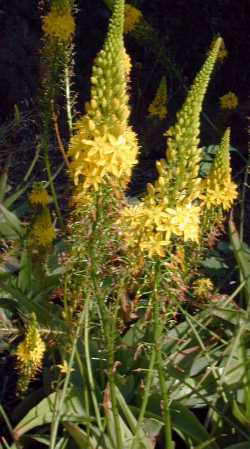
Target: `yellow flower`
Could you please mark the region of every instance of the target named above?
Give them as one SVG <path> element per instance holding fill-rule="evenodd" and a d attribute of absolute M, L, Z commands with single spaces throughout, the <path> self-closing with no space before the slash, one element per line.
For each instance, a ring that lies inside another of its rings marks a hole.
<path fill-rule="evenodd" d="M 75 31 L 75 22 L 70 9 L 64 9 L 66 8 L 61 9 L 53 5 L 48 15 L 47 15 L 42 18 L 42 28 L 44 33 L 51 38 L 57 39 L 60 41 L 66 42 L 71 39 Z"/>
<path fill-rule="evenodd" d="M 209 209 L 216 206 L 221 207 L 225 210 L 229 210 L 231 207 L 234 201 L 238 196 L 236 184 L 228 180 L 226 181 L 224 180 L 223 186 L 217 183 L 215 179 L 210 188 L 207 184 L 206 191 L 206 207 Z"/>
<path fill-rule="evenodd" d="M 206 299 L 213 289 L 214 287 L 212 281 L 208 278 L 201 278 L 194 281 L 193 286 L 193 290 L 195 295 L 203 299 Z"/>
<path fill-rule="evenodd" d="M 75 141 L 69 153 L 71 155 L 74 151 L 74 159 L 71 165 L 71 171 L 74 175 L 74 181 L 77 186 L 80 178 L 84 189 L 92 187 L 97 191 L 101 184 L 115 179 L 122 185 L 126 185 L 130 178 L 132 169 L 137 161 L 137 153 L 138 147 L 135 133 L 128 127 L 123 134 L 116 137 L 110 133 L 106 133 L 103 135 L 93 134 L 94 137 L 86 139 L 82 138 L 81 141 Z"/>
<path fill-rule="evenodd" d="M 161 81 L 158 88 L 154 99 L 150 105 L 148 109 L 149 115 L 159 117 L 161 120 L 165 118 L 167 114 L 167 88 L 166 77 L 162 77 Z"/>
<path fill-rule="evenodd" d="M 238 103 L 238 98 L 234 92 L 228 92 L 228 93 L 221 97 L 220 98 L 220 105 L 221 109 L 227 109 L 232 110 L 237 108 L 239 101 Z"/>
<path fill-rule="evenodd" d="M 68 362 L 65 360 L 64 359 L 62 364 L 55 365 L 59 368 L 59 369 L 62 374 L 66 374 L 70 372 L 73 372 L 74 370 L 74 368 L 69 368 Z"/>
<path fill-rule="evenodd" d="M 170 209 L 167 209 L 172 216 L 171 223 L 173 233 L 182 238 L 184 242 L 189 241 L 199 242 L 199 235 L 200 213 L 200 207 L 195 205 L 191 203 L 187 203 L 181 206 L 177 206 L 174 210 Z"/>
<path fill-rule="evenodd" d="M 171 241 L 171 238 L 176 236 L 186 241 L 190 240 L 198 243 L 199 237 L 199 222 L 200 208 L 189 203 L 174 209 L 166 208 L 163 201 L 160 205 L 155 204 L 152 199 L 151 203 L 140 202 L 138 205 L 126 207 L 121 213 L 120 221 L 118 222 L 121 227 L 126 244 L 131 248 L 139 248 L 142 252 L 146 252 L 149 257 L 155 256 L 164 257 L 167 248 Z"/>
<path fill-rule="evenodd" d="M 24 339 L 18 346 L 16 351 L 17 367 L 20 376 L 18 386 L 19 391 L 24 392 L 27 388 L 29 383 L 36 375 L 39 371 L 42 365 L 42 362 L 46 348 L 45 344 L 41 338 L 37 325 L 36 318 L 34 314 L 33 314 Z"/>
<path fill-rule="evenodd" d="M 44 247 L 49 247 L 51 243 L 52 243 L 56 236 L 55 230 L 52 223 L 50 214 L 49 210 L 46 206 L 36 217 L 29 235 L 29 241 L 31 245 L 39 246 Z"/>
<path fill-rule="evenodd" d="M 124 32 L 125 34 L 130 32 L 134 30 L 141 20 L 143 16 L 140 10 L 129 4 L 126 4 L 125 7 L 124 27 Z"/>
<path fill-rule="evenodd" d="M 47 191 L 39 184 L 35 184 L 37 185 L 34 185 L 31 192 L 29 196 L 29 202 L 33 205 L 38 206 L 44 206 L 48 205 L 49 201 L 49 197 Z"/>

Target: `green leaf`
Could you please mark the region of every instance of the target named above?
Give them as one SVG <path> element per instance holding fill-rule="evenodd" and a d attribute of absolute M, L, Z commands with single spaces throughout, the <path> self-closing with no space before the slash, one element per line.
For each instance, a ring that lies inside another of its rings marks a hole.
<path fill-rule="evenodd" d="M 14 232 L 15 233 L 20 237 L 24 235 L 24 228 L 22 224 L 15 214 L 9 211 L 4 205 L 0 203 L 0 218 L 1 220 L 1 215 Z M 1 226 L 0 228 L 0 233 L 1 231 Z"/>
<path fill-rule="evenodd" d="M 241 242 L 236 227 L 231 217 L 229 224 L 229 233 L 236 261 L 237 261 L 239 269 L 245 282 L 244 290 L 248 308 L 250 308 L 250 267 L 249 256 L 246 252 L 244 247 Z"/>
<path fill-rule="evenodd" d="M 14 434 L 16 439 L 18 439 L 27 432 L 32 429 L 42 425 L 50 423 L 52 419 L 53 415 L 56 398 L 56 392 L 52 393 L 29 411 L 25 417 L 18 423 L 14 430 Z M 78 421 L 82 420 L 89 421 L 89 419 L 86 414 L 82 406 L 80 398 L 80 393 L 79 395 L 76 390 L 70 393 L 64 402 L 62 410 L 62 420 Z"/>
<path fill-rule="evenodd" d="M 7 208 L 9 208 L 24 192 L 28 189 L 29 185 L 30 184 L 27 184 L 14 192 L 5 199 L 3 201 L 4 206 Z"/>
<path fill-rule="evenodd" d="M 205 449 L 220 449 L 216 442 L 211 441 L 211 437 L 204 427 L 192 412 L 186 407 L 178 403 L 174 403 L 171 407 L 171 416 L 174 429 L 192 440 L 195 443 L 200 443 L 209 442 Z"/>
<path fill-rule="evenodd" d="M 96 449 L 97 447 L 97 443 L 96 439 L 92 436 L 91 437 L 88 435 L 81 429 L 76 425 L 72 423 L 64 421 L 63 425 L 66 429 L 77 445 L 80 449 Z M 99 446 L 98 447 L 99 449 L 103 449 Z"/>
<path fill-rule="evenodd" d="M 233 414 L 238 421 L 245 427 L 249 430 L 250 430 L 250 422 L 241 410 L 238 405 L 236 401 L 234 399 L 232 409 Z"/>
<path fill-rule="evenodd" d="M 3 173 L 0 176 L 0 201 L 3 201 L 5 194 L 7 186 L 8 174 L 7 169 L 4 169 Z"/>
<path fill-rule="evenodd" d="M 22 292 L 29 291 L 31 287 L 31 280 L 32 268 L 30 256 L 27 250 L 25 249 L 24 249 L 21 255 L 20 272 L 19 270 L 18 279 L 18 286 Z"/>

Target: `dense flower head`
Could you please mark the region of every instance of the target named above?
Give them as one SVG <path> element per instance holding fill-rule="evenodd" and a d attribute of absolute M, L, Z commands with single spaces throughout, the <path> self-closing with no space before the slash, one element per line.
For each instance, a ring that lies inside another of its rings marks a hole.
<path fill-rule="evenodd" d="M 196 280 L 195 280 L 192 285 L 194 294 L 202 299 L 206 299 L 214 288 L 212 281 L 208 278 L 200 278 Z"/>
<path fill-rule="evenodd" d="M 134 30 L 141 20 L 143 16 L 140 10 L 130 4 L 126 4 L 125 7 L 124 29 L 125 34 L 130 32 Z"/>
<path fill-rule="evenodd" d="M 138 147 L 135 133 L 128 126 L 126 131 L 119 135 L 112 134 L 107 131 L 102 133 L 94 132 L 87 138 L 82 138 L 78 145 L 74 142 L 70 150 L 69 155 L 75 157 L 71 165 L 71 169 L 74 174 L 74 179 L 75 185 L 82 183 L 84 190 L 92 186 L 95 190 L 99 189 L 100 184 L 104 184 L 117 178 L 117 183 L 124 187 L 130 179 L 132 169 L 137 161 L 137 151 Z"/>
<path fill-rule="evenodd" d="M 221 143 L 218 148 L 216 156 L 207 177 L 202 184 L 202 191 L 201 198 L 204 202 L 207 209 L 214 207 L 221 207 L 225 210 L 229 210 L 237 196 L 237 189 L 236 184 L 232 182 L 231 177 L 230 157 L 229 153 L 230 143 L 230 129 L 228 128 L 224 134 Z"/>
<path fill-rule="evenodd" d="M 56 5 L 53 5 L 50 10 L 48 14 L 42 18 L 42 28 L 44 33 L 50 38 L 58 39 L 60 41 L 65 42 L 70 41 L 75 31 L 75 23 L 70 7 L 62 8 Z"/>
<path fill-rule="evenodd" d="M 37 215 L 34 220 L 31 230 L 29 234 L 29 242 L 31 246 L 36 246 L 45 248 L 50 246 L 56 236 L 55 230 L 52 222 L 49 210 L 46 206 Z"/>
<path fill-rule="evenodd" d="M 228 92 L 228 93 L 221 97 L 220 98 L 220 105 L 221 109 L 227 109 L 232 110 L 237 108 L 239 101 L 238 103 L 238 98 L 234 92 Z"/>
<path fill-rule="evenodd" d="M 149 115 L 153 117 L 159 117 L 161 120 L 165 118 L 167 114 L 167 85 L 166 78 L 164 75 L 161 80 L 159 85 L 154 99 L 150 105 L 148 109 Z"/>
<path fill-rule="evenodd" d="M 33 187 L 28 199 L 29 199 L 30 204 L 34 206 L 44 206 L 48 205 L 49 201 L 49 198 L 48 194 L 46 190 L 41 184 L 37 183 L 33 185 Z"/>
<path fill-rule="evenodd" d="M 130 205 L 123 210 L 119 221 L 127 246 L 133 248 L 138 247 L 142 253 L 147 253 L 149 257 L 155 256 L 164 257 L 167 249 L 172 239 L 179 238 L 185 242 L 190 241 L 199 242 L 199 223 L 200 207 L 187 203 L 172 209 L 165 207 L 164 202 L 157 204 L 148 204 L 143 200 L 139 204 L 132 206 Z"/>
<path fill-rule="evenodd" d="M 41 368 L 42 362 L 46 348 L 45 344 L 42 339 L 37 325 L 36 319 L 34 315 L 32 315 L 30 325 L 29 323 L 24 340 L 18 345 L 16 353 L 17 365 L 17 369 L 19 373 L 20 379 L 19 377 L 18 388 L 22 393 L 27 389 L 29 383 L 37 374 Z"/>

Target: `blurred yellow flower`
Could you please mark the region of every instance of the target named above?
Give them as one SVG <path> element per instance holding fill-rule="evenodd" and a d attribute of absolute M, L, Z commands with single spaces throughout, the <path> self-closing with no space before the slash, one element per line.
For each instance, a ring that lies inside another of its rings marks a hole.
<path fill-rule="evenodd" d="M 47 15 L 42 18 L 42 28 L 44 33 L 51 38 L 54 38 L 64 42 L 69 41 L 72 37 L 75 31 L 75 22 L 71 12 L 70 8 L 64 8 L 60 10 L 58 7 L 52 6 L 51 10 Z"/>
<path fill-rule="evenodd" d="M 62 374 L 68 374 L 69 372 L 73 372 L 74 370 L 74 368 L 70 368 L 67 361 L 65 360 L 64 359 L 62 364 L 58 364 L 56 365 L 59 369 Z"/>
<path fill-rule="evenodd" d="M 193 282 L 193 291 L 195 295 L 203 299 L 206 299 L 211 291 L 213 290 L 214 286 L 212 282 L 209 278 L 200 278 Z"/>
<path fill-rule="evenodd" d="M 125 7 L 124 27 L 124 32 L 125 34 L 130 32 L 134 30 L 142 18 L 143 16 L 140 10 L 129 4 L 126 4 Z"/>
<path fill-rule="evenodd" d="M 49 247 L 55 238 L 56 236 L 55 230 L 52 222 L 49 210 L 46 206 L 37 216 L 34 221 L 32 228 L 29 235 L 29 241 L 31 245 L 43 247 Z"/>
<path fill-rule="evenodd" d="M 159 85 L 154 99 L 150 105 L 148 109 L 149 115 L 152 116 L 159 117 L 161 120 L 165 118 L 167 114 L 167 88 L 166 77 L 162 77 L 162 78 Z"/>
<path fill-rule="evenodd" d="M 49 197 L 47 191 L 39 184 L 35 184 L 33 187 L 28 199 L 29 199 L 30 204 L 37 206 L 43 206 L 48 205 L 49 201 Z"/>
<path fill-rule="evenodd" d="M 18 345 L 16 353 L 17 365 L 17 369 L 19 373 L 20 377 L 18 383 L 18 387 L 19 391 L 24 392 L 27 388 L 29 383 L 36 375 L 39 371 L 42 365 L 42 362 L 46 348 L 45 344 L 41 338 L 38 328 L 35 315 L 32 315 L 30 324 L 29 324 L 24 340 Z"/>
<path fill-rule="evenodd" d="M 221 109 L 230 109 L 228 110 L 236 109 L 238 105 L 238 98 L 234 92 L 228 92 L 228 93 L 221 97 L 220 98 L 220 105 Z"/>

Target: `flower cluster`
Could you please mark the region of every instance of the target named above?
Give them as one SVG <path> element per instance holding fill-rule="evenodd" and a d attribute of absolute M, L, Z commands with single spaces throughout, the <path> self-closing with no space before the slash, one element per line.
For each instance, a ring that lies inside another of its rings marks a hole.
<path fill-rule="evenodd" d="M 42 18 L 42 28 L 44 33 L 50 38 L 54 39 L 58 39 L 59 41 L 66 42 L 70 41 L 75 31 L 75 23 L 70 7 L 60 9 L 57 5 L 52 6 L 50 11 L 47 15 Z"/>
<path fill-rule="evenodd" d="M 125 132 L 116 136 L 107 131 L 104 133 L 93 132 L 89 138 L 82 138 L 79 146 L 81 150 L 74 154 L 74 159 L 71 165 L 71 169 L 74 174 L 74 180 L 76 186 L 83 175 L 84 178 L 83 189 L 92 187 L 97 191 L 100 185 L 112 181 L 116 179 L 121 186 L 125 186 L 130 179 L 132 169 L 137 161 L 137 142 L 135 133 L 128 127 Z M 76 149 L 78 143 L 73 138 L 73 148 Z"/>
<path fill-rule="evenodd" d="M 230 157 L 229 153 L 230 141 L 230 129 L 228 128 L 225 132 L 213 163 L 208 175 L 207 178 L 203 181 L 201 198 L 204 202 L 207 209 L 210 209 L 214 207 L 220 207 L 225 211 L 230 209 L 234 201 L 237 197 L 237 189 L 236 184 L 232 182 L 231 177 Z"/>
<path fill-rule="evenodd" d="M 33 187 L 31 192 L 29 196 L 29 201 L 31 205 L 36 206 L 44 206 L 48 205 L 49 201 L 49 197 L 47 192 L 45 188 L 39 183 L 35 183 Z"/>
<path fill-rule="evenodd" d="M 167 85 L 166 78 L 164 75 L 161 80 L 154 99 L 150 105 L 148 109 L 149 115 L 153 117 L 157 117 L 161 120 L 165 118 L 167 114 Z"/>
<path fill-rule="evenodd" d="M 134 30 L 141 20 L 143 16 L 140 10 L 133 6 L 129 4 L 126 4 L 125 7 L 125 11 L 124 28 L 124 32 L 127 33 L 128 33 Z"/>
<path fill-rule="evenodd" d="M 202 299 L 206 299 L 211 293 L 214 287 L 212 281 L 208 278 L 200 278 L 196 280 L 195 280 L 192 285 L 194 294 L 198 297 Z"/>
<path fill-rule="evenodd" d="M 200 208 L 190 203 L 187 203 L 172 209 L 165 206 L 164 202 L 158 205 L 147 204 L 146 202 L 141 202 L 141 204 L 125 208 L 122 212 L 120 220 L 120 224 L 124 230 L 124 234 L 128 247 L 133 247 L 138 246 L 141 251 L 146 253 L 151 257 L 156 255 L 162 257 L 165 255 L 167 247 L 170 244 L 171 238 L 180 238 L 184 241 L 190 241 L 199 242 L 199 220 Z"/>
<path fill-rule="evenodd" d="M 26 390 L 30 381 L 35 377 L 41 368 L 42 362 L 46 348 L 45 344 L 41 338 L 38 328 L 36 318 L 34 314 L 33 314 L 25 336 L 24 340 L 18 345 L 16 353 L 17 365 L 17 369 L 19 374 L 18 389 L 23 394 Z"/>
<path fill-rule="evenodd" d="M 44 248 L 48 248 L 56 237 L 55 229 L 52 223 L 51 216 L 48 208 L 44 206 L 37 214 L 32 225 L 29 235 L 29 243 L 31 246 Z"/>
<path fill-rule="evenodd" d="M 234 92 L 228 92 L 228 93 L 221 97 L 220 98 L 220 105 L 221 109 L 227 109 L 232 110 L 237 108 L 239 101 L 238 103 L 238 98 Z"/>

